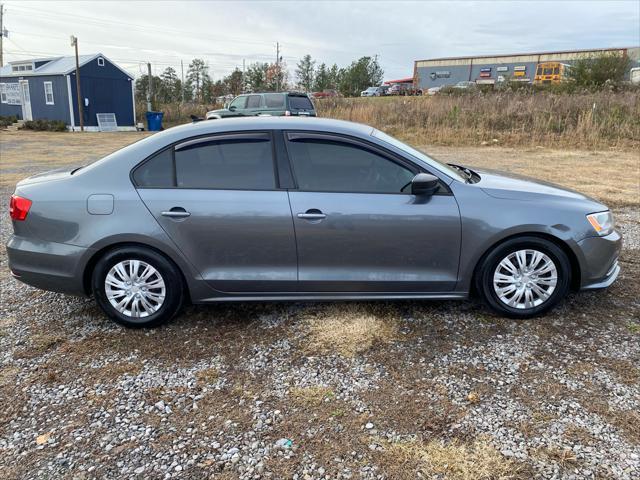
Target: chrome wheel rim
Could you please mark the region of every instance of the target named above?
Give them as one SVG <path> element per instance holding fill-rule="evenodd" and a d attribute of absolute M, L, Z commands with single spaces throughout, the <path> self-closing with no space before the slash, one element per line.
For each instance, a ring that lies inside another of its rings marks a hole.
<path fill-rule="evenodd" d="M 550 257 L 542 252 L 532 249 L 524 249 L 511 253 L 500 261 L 494 273 L 493 280 L 494 291 L 501 302 L 510 307 L 523 310 L 533 308 L 541 305 L 549 299 L 556 288 L 558 279 L 557 267 Z"/>
<path fill-rule="evenodd" d="M 119 262 L 110 269 L 105 278 L 105 293 L 110 303 L 119 313 L 132 318 L 142 318 L 150 316 L 159 310 L 164 303 L 166 292 L 165 283 L 160 273 L 151 265 L 141 260 L 130 259 Z"/>

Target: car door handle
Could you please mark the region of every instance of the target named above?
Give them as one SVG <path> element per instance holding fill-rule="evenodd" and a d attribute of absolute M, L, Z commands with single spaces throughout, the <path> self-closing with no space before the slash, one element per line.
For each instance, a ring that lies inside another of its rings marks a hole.
<path fill-rule="evenodd" d="M 161 212 L 161 215 L 166 217 L 173 218 L 184 218 L 188 217 L 192 214 L 191 213 L 186 211 L 184 208 L 179 207 L 175 207 L 170 210 Z"/>
<path fill-rule="evenodd" d="M 310 209 L 303 213 L 298 213 L 296 217 L 309 220 L 320 220 L 326 218 L 326 214 L 322 213 L 320 210 L 316 209 Z"/>

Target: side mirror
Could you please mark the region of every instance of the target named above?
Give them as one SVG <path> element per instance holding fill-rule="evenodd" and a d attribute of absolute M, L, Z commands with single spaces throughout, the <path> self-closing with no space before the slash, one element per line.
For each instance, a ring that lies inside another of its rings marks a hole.
<path fill-rule="evenodd" d="M 228 110 L 232 112 L 236 111 L 236 108 L 238 107 L 234 106 L 229 106 Z"/>
<path fill-rule="evenodd" d="M 439 179 L 431 174 L 423 173 L 418 173 L 413 179 L 411 183 L 411 193 L 414 195 L 423 195 L 430 196 L 434 194 L 438 189 L 439 185 Z"/>

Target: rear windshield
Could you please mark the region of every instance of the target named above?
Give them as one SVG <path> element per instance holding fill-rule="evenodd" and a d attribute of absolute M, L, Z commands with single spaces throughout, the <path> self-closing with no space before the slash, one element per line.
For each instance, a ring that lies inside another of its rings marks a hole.
<path fill-rule="evenodd" d="M 289 102 L 291 110 L 312 110 L 313 106 L 310 100 L 307 96 L 289 96 Z"/>
<path fill-rule="evenodd" d="M 285 98 L 284 94 L 276 93 L 268 93 L 264 95 L 266 107 L 269 108 L 284 108 L 285 102 Z"/>

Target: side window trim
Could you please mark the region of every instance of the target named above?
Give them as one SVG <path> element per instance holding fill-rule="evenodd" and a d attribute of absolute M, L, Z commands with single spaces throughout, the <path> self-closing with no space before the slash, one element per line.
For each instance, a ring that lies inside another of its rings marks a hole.
<path fill-rule="evenodd" d="M 186 187 L 179 187 L 177 183 L 176 151 L 191 146 L 201 143 L 207 143 L 213 141 L 235 140 L 242 139 L 265 141 L 271 142 L 272 165 L 274 174 L 275 186 L 271 189 L 259 190 L 262 191 L 274 191 L 286 189 L 280 186 L 280 173 L 278 164 L 281 153 L 276 147 L 276 136 L 279 132 L 272 130 L 259 130 L 261 131 L 239 132 L 225 132 L 217 134 L 208 134 L 172 143 L 151 154 L 134 166 L 129 173 L 130 180 L 136 189 L 190 189 Z M 155 157 L 168 150 L 171 152 L 172 162 L 172 175 L 173 185 L 169 187 L 159 187 L 138 185 L 134 178 L 134 173 Z M 228 189 L 208 188 L 205 190 L 230 190 Z M 232 190 L 245 190 L 250 191 L 254 189 L 230 189 Z"/>
<path fill-rule="evenodd" d="M 448 185 L 436 174 L 431 171 L 380 147 L 369 143 L 364 140 L 346 135 L 328 132 L 304 131 L 281 131 L 285 140 L 285 147 L 288 163 L 293 176 L 293 181 L 295 185 L 292 189 L 299 189 L 298 179 L 296 175 L 294 163 L 289 152 L 288 143 L 298 140 L 310 139 L 340 142 L 356 146 L 367 150 L 388 160 L 406 168 L 415 174 L 422 173 L 429 173 L 439 178 L 440 182 L 440 191 L 434 195 L 453 195 Z M 326 191 L 318 191 L 316 192 L 337 193 L 370 194 L 389 195 L 396 195 L 396 193 L 366 192 L 348 192 Z M 401 192 L 397 194 L 412 195 L 409 193 L 405 193 Z"/>

